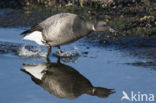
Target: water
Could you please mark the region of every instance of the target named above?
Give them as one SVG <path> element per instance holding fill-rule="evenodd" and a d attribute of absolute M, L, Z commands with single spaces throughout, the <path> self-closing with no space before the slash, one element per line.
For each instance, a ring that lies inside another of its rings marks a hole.
<path fill-rule="evenodd" d="M 123 103 L 127 103 L 131 102 L 127 100 L 121 101 L 121 97 L 123 96 L 122 91 L 125 91 L 129 96 L 132 90 L 136 93 L 141 92 L 141 93 L 152 94 L 156 95 L 156 71 L 148 67 L 128 65 L 125 63 L 131 63 L 141 60 L 129 55 L 121 50 L 108 47 L 94 46 L 90 44 L 83 39 L 71 44 L 63 46 L 61 49 L 68 54 L 72 50 L 79 55 L 74 56 L 69 58 L 61 58 L 61 63 L 56 70 L 56 76 L 52 75 L 53 76 L 52 80 L 57 81 L 57 78 L 63 82 L 62 78 L 68 81 L 67 85 L 61 84 L 61 82 L 54 83 L 53 86 L 55 92 L 58 91 L 59 87 L 65 88 L 72 85 L 76 85 L 74 87 L 79 90 L 80 88 L 85 82 L 90 81 L 91 84 L 96 87 L 100 87 L 110 89 L 114 89 L 115 93 L 111 94 L 106 98 L 101 98 L 97 96 L 92 96 L 87 94 L 83 94 L 78 97 L 75 97 L 75 99 L 71 99 L 67 96 L 64 98 L 59 98 L 59 96 L 55 96 L 57 93 L 50 93 L 42 86 L 37 84 L 32 80 L 30 75 L 22 71 L 24 69 L 24 65 L 37 65 L 46 63 L 45 55 L 46 51 L 46 47 L 41 47 L 34 43 L 30 42 L 21 41 L 22 36 L 17 35 L 24 30 L 21 28 L 0 28 L 0 70 L 1 68 L 0 77 L 1 84 L 0 87 L 0 103 L 41 103 L 45 102 L 46 103 L 68 103 L 72 102 L 77 103 L 79 102 L 84 103 Z M 51 64 L 50 69 L 53 65 L 57 65 L 58 58 L 54 55 L 58 49 L 54 48 L 52 50 L 53 54 L 49 58 L 53 64 Z M 68 70 L 72 72 L 70 74 L 65 70 L 61 76 L 60 73 L 62 68 Z M 86 78 L 83 83 L 78 78 Z M 60 78 L 63 74 L 65 77 Z M 78 90 L 75 94 L 79 94 Z M 70 78 L 70 77 L 75 78 L 75 80 Z M 67 90 L 67 94 L 69 93 Z M 74 81 L 79 80 L 76 82 Z M 146 59 L 143 60 L 146 61 Z"/>

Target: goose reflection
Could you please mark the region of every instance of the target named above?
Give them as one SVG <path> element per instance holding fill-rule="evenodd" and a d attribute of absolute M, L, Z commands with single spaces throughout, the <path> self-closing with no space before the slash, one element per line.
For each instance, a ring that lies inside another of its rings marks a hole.
<path fill-rule="evenodd" d="M 76 98 L 83 94 L 88 94 L 94 96 L 103 97 L 103 98 L 107 97 L 111 94 L 114 93 L 114 90 L 101 87 L 94 87 L 88 79 L 86 78 L 76 70 L 70 66 L 63 64 L 59 62 L 57 63 L 53 63 L 49 62 L 47 63 L 42 63 L 38 65 L 35 65 L 23 64 L 24 69 L 21 70 L 28 74 L 29 74 L 34 82 L 42 87 L 46 90 L 51 94 L 55 95 L 56 97 L 63 98 L 75 99 Z"/>

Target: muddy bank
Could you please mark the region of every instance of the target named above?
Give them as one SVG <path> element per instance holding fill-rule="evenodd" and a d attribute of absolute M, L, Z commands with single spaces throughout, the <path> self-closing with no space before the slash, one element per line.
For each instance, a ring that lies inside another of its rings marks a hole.
<path fill-rule="evenodd" d="M 79 6 L 83 7 L 87 6 L 93 8 L 103 8 L 114 5 L 122 5 L 126 6 L 130 4 L 141 3 L 143 3 L 149 6 L 155 1 L 153 0 L 4 0 L 0 2 L 0 8 L 22 8 L 27 6 L 31 7 L 38 6 L 49 7 L 53 7 L 60 6 L 58 7 L 67 6 Z"/>
<path fill-rule="evenodd" d="M 80 6 L 82 7 L 87 6 L 95 8 L 102 7 L 111 6 L 109 5 L 122 2 L 126 3 L 127 2 L 136 2 L 136 0 L 10 0 L 12 1 L 8 0 L 3 0 L 2 2 L 1 0 L 0 7 L 1 8 L 22 8 L 27 6 L 31 7 L 36 6 L 51 7 L 53 7 L 60 6 L 58 7 L 67 6 Z"/>
<path fill-rule="evenodd" d="M 46 8 L 43 6 L 39 4 L 44 1 L 40 0 L 23 0 L 26 2 L 30 2 L 28 6 L 27 6 L 23 4 L 22 9 L 15 10 L 11 12 L 8 12 L 2 15 L 0 15 L 0 27 L 20 27 L 31 26 L 41 21 L 50 16 L 60 12 L 68 12 L 75 13 L 82 16 L 86 19 L 88 20 L 92 20 L 93 22 L 100 21 L 105 21 L 109 23 L 112 27 L 118 31 L 118 35 L 122 36 L 121 37 L 129 35 L 134 35 L 142 37 L 151 37 L 155 36 L 156 32 L 156 1 L 154 0 L 72 0 L 70 1 L 60 0 L 56 2 L 55 0 L 48 0 L 50 2 L 54 2 L 55 6 L 51 6 Z M 102 1 L 105 4 L 110 3 L 109 5 L 101 6 L 98 5 L 102 5 Z M 101 37 L 104 35 L 98 34 L 97 37 Z M 10 2 L 6 0 L 0 3 L 1 4 L 3 4 L 3 2 Z M 66 4 L 71 3 L 74 5 L 71 5 L 67 6 Z M 92 2 L 99 6 L 93 6 Z M 17 0 L 15 4 L 18 2 L 23 2 Z M 62 5 L 63 1 L 64 3 L 62 7 L 58 5 Z M 16 1 L 12 0 L 12 3 Z M 86 6 L 80 6 L 80 4 Z M 114 39 L 114 35 L 113 38 L 111 39 Z M 84 3 L 79 3 L 82 2 Z M 103 40 L 98 40 L 101 41 Z"/>

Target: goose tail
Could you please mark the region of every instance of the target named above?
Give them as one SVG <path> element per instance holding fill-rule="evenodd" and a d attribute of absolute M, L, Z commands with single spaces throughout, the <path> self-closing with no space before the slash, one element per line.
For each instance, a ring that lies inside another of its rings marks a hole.
<path fill-rule="evenodd" d="M 38 24 L 34 26 L 32 26 L 32 28 L 25 31 L 20 34 L 21 35 L 25 36 L 26 34 L 36 31 L 40 31 L 41 33 L 43 29 L 42 26 L 41 26 Z"/>
<path fill-rule="evenodd" d="M 31 33 L 31 32 L 30 28 L 29 30 L 27 30 L 21 33 L 20 35 L 21 35 L 25 36 L 26 34 Z"/>

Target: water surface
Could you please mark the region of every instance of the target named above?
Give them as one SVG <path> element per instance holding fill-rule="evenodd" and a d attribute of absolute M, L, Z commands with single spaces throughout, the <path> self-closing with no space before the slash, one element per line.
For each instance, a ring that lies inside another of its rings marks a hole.
<path fill-rule="evenodd" d="M 140 60 L 140 59 L 133 56 L 127 55 L 127 53 L 123 52 L 122 53 L 120 49 L 116 49 L 109 47 L 98 46 L 89 44 L 84 38 L 74 43 L 68 45 L 62 46 L 62 50 L 66 51 L 70 51 L 74 48 L 78 48 L 74 50 L 80 55 L 72 59 L 61 59 L 61 63 L 65 65 L 69 66 L 75 71 L 79 72 L 83 76 L 90 81 L 93 86 L 106 88 L 115 90 L 115 93 L 111 94 L 106 98 L 101 98 L 97 96 L 92 96 L 87 94 L 83 94 L 77 98 L 73 99 L 65 98 L 59 98 L 51 94 L 46 90 L 32 81 L 29 75 L 21 71 L 21 69 L 24 69 L 23 64 L 31 64 L 36 65 L 47 62 L 44 57 L 40 56 L 28 57 L 25 53 L 25 56 L 19 56 L 22 47 L 26 45 L 31 48 L 28 49 L 36 48 L 41 49 L 41 53 L 46 53 L 46 47 L 41 47 L 36 44 L 32 42 L 25 42 L 21 41 L 22 37 L 18 35 L 24 30 L 21 28 L 0 28 L 0 70 L 1 68 L 0 77 L 1 84 L 0 87 L 0 102 L 3 103 L 44 103 L 42 102 L 49 103 L 68 103 L 72 102 L 76 103 L 80 102 L 101 103 L 119 103 L 123 102 L 128 103 L 130 102 L 127 100 L 121 101 L 121 97 L 123 96 L 122 91 L 124 91 L 130 95 L 131 91 L 144 93 L 156 95 L 156 71 L 149 67 L 136 66 L 130 65 L 125 64 L 128 63 L 133 63 Z M 58 58 L 51 54 L 50 58 L 51 62 L 56 63 Z M 57 48 L 53 48 L 51 52 L 56 53 Z"/>

